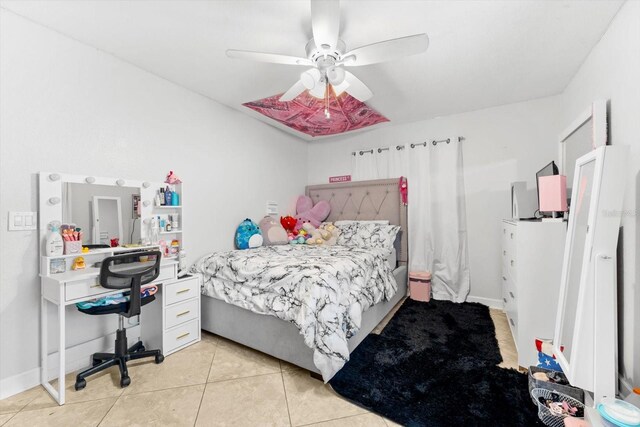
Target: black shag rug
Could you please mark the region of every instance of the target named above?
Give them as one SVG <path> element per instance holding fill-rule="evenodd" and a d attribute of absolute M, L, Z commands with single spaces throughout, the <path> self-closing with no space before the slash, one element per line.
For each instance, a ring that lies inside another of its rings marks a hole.
<path fill-rule="evenodd" d="M 457 303 L 433 300 L 427 304 L 407 299 L 380 335 L 370 334 L 351 355 L 350 361 L 332 378 L 330 384 L 336 392 L 358 405 L 403 425 L 410 426 L 542 426 L 537 417 L 537 410 L 528 394 L 527 376 L 514 370 L 496 367 L 502 360 L 495 334 L 494 325 L 487 307 L 476 303 Z"/>

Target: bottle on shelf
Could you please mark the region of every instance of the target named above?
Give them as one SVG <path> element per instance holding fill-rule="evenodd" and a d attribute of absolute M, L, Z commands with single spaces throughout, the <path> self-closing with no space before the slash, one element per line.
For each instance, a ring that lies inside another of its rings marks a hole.
<path fill-rule="evenodd" d="M 170 206 L 172 205 L 172 193 L 168 185 L 165 190 L 165 205 Z"/>
<path fill-rule="evenodd" d="M 164 188 L 160 188 L 160 206 L 165 206 L 166 204 L 166 199 L 165 190 Z"/>

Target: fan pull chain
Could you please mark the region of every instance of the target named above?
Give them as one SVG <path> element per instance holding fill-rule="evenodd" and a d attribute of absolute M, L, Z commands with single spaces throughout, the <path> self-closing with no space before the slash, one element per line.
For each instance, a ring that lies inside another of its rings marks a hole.
<path fill-rule="evenodd" d="M 325 86 L 325 106 L 324 113 L 327 120 L 330 119 L 330 112 L 329 108 L 330 98 L 330 91 L 331 85 L 327 77 L 325 76 L 326 85 Z"/>

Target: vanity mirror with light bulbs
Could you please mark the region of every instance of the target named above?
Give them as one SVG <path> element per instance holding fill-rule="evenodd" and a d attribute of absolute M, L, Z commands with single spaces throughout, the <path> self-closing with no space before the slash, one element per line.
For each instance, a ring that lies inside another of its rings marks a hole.
<path fill-rule="evenodd" d="M 65 401 L 65 374 L 83 368 L 91 353 L 104 348 L 105 342 L 113 342 L 105 336 L 98 336 L 77 345 L 76 325 L 66 325 L 67 312 L 77 303 L 108 297 L 123 291 L 101 287 L 100 282 L 100 261 L 109 256 L 140 251 L 158 250 L 162 255 L 158 277 L 150 284 L 158 287 L 154 302 L 145 306 L 139 317 L 139 322 L 134 321 L 127 326 L 133 340 L 136 334 L 149 348 L 158 349 L 166 356 L 200 341 L 200 285 L 199 278 L 181 274 L 183 221 L 183 203 L 160 203 L 160 189 L 166 187 L 167 183 L 116 178 L 41 172 L 39 176 L 39 247 L 41 291 L 41 385 L 62 405 Z M 45 243 L 52 224 L 72 227 L 77 232 L 75 249 L 59 255 L 46 256 Z M 57 351 L 49 354 L 49 324 L 57 323 Z M 71 336 L 70 341 L 75 342 L 72 361 L 66 359 L 66 334 Z M 179 218 L 179 226 L 172 227 L 166 218 L 175 219 Z M 173 185 L 182 200 L 183 184 Z M 56 306 L 57 319 L 50 314 L 49 306 Z M 82 258 L 81 267 L 76 269 L 78 258 Z M 58 377 L 57 385 L 49 382 Z"/>

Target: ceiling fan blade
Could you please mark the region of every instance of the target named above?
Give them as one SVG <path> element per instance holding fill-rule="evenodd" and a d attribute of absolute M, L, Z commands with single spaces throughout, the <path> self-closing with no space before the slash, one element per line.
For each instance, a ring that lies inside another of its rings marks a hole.
<path fill-rule="evenodd" d="M 299 95 L 306 90 L 305 86 L 303 85 L 302 81 L 299 80 L 280 97 L 279 100 L 281 102 L 285 102 L 290 101 L 294 99 Z"/>
<path fill-rule="evenodd" d="M 228 57 L 255 61 L 273 63 L 291 65 L 305 65 L 303 66 L 315 65 L 307 58 L 296 57 L 285 55 L 269 53 L 239 50 L 229 49 L 225 52 Z"/>
<path fill-rule="evenodd" d="M 342 62 L 345 66 L 359 66 L 394 60 L 423 52 L 427 49 L 429 42 L 427 34 L 419 34 L 380 42 L 360 47 L 344 54 Z"/>
<path fill-rule="evenodd" d="M 336 50 L 339 35 L 340 13 L 340 7 L 339 0 L 311 0 L 311 16 L 313 37 L 316 45 L 319 49 L 330 50 Z"/>
<path fill-rule="evenodd" d="M 371 98 L 373 95 L 372 91 L 360 80 L 356 76 L 349 72 L 345 70 L 345 82 L 348 83 L 348 87 L 346 87 L 345 91 L 352 96 L 362 102 L 363 102 Z"/>

